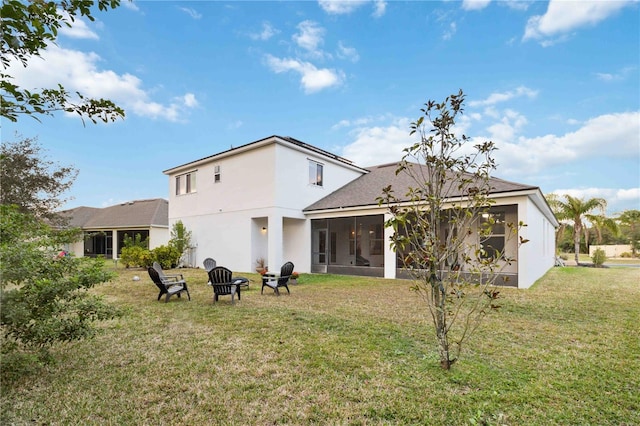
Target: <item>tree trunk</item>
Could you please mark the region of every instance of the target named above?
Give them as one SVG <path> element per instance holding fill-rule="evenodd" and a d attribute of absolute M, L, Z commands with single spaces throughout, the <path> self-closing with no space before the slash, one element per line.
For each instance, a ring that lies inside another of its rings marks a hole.
<path fill-rule="evenodd" d="M 453 363 L 450 358 L 450 352 L 448 340 L 447 329 L 446 304 L 446 295 L 444 289 L 440 280 L 433 269 L 430 276 L 431 293 L 432 301 L 435 310 L 436 328 L 436 332 L 438 343 L 438 348 L 441 367 L 446 370 L 450 369 Z"/>
<path fill-rule="evenodd" d="M 577 221 L 574 225 L 574 248 L 576 265 L 579 265 L 579 261 L 580 243 L 582 227 Z"/>

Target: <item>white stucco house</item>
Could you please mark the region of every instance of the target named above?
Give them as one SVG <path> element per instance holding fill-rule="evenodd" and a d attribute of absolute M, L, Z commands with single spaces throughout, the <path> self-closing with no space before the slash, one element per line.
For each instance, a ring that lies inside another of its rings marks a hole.
<path fill-rule="evenodd" d="M 406 186 L 401 175 L 395 176 L 395 164 L 362 168 L 343 158 L 293 138 L 274 135 L 242 146 L 165 170 L 169 180 L 169 225 L 181 220 L 192 233 L 194 263 L 200 265 L 207 256 L 235 271 L 252 271 L 258 258 L 264 258 L 271 271 L 277 271 L 284 262 L 293 261 L 297 272 L 334 273 L 394 278 L 403 276 L 395 253 L 390 247 L 389 240 L 392 230 L 383 227 L 388 208 L 378 205 L 376 199 L 390 182 L 396 187 Z M 505 273 L 512 275 L 509 284 L 526 289 L 554 265 L 555 253 L 554 233 L 558 223 L 538 187 L 492 178 L 492 198 L 496 201 L 491 211 L 505 220 L 528 224 L 520 232 L 520 236 L 531 241 L 521 247 L 513 246 L 517 260 Z"/>

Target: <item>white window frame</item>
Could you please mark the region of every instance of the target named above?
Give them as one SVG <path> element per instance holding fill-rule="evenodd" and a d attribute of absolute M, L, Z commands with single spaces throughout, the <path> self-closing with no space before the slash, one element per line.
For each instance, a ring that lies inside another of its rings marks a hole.
<path fill-rule="evenodd" d="M 176 176 L 175 180 L 176 188 L 175 193 L 177 196 L 189 194 L 197 192 L 196 187 L 196 170 Z"/>
<path fill-rule="evenodd" d="M 309 184 L 315 186 L 319 187 L 323 187 L 324 179 L 324 164 L 314 160 L 309 159 Z"/>

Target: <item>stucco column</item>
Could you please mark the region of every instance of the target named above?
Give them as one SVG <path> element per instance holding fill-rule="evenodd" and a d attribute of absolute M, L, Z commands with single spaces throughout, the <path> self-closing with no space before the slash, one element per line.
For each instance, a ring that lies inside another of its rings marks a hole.
<path fill-rule="evenodd" d="M 283 263 L 283 219 L 281 215 L 268 215 L 268 222 L 267 236 L 268 240 L 268 255 L 267 264 L 270 272 L 279 273 L 281 267 Z"/>
<path fill-rule="evenodd" d="M 118 259 L 118 245 L 117 230 L 106 231 L 111 232 L 112 236 L 112 259 Z"/>
<path fill-rule="evenodd" d="M 393 227 L 385 227 L 384 230 L 384 278 L 396 279 L 397 260 L 396 253 L 391 247 L 391 238 L 393 235 Z M 385 213 L 384 218 L 385 222 L 393 217 L 389 213 Z"/>

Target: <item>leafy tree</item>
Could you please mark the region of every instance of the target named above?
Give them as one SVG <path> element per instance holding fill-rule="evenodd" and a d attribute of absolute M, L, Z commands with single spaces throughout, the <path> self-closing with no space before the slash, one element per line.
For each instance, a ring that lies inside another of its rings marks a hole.
<path fill-rule="evenodd" d="M 38 120 L 38 115 L 51 115 L 57 111 L 76 113 L 82 118 L 86 117 L 95 123 L 99 121 L 108 122 L 124 117 L 125 111 L 109 100 L 88 98 L 78 92 L 71 94 L 59 83 L 57 87 L 32 90 L 20 87 L 12 81 L 13 77 L 9 73 L 10 65 L 27 67 L 31 58 L 41 56 L 41 52 L 56 40 L 59 29 L 65 25 L 70 27 L 76 18 L 83 17 L 93 21 L 94 5 L 102 12 L 118 7 L 121 0 L 67 0 L 55 1 L 39 0 L 35 1 L 3 0 L 0 10 L 2 35 L 0 85 L 0 116 L 15 122 L 20 115 L 28 115 Z"/>
<path fill-rule="evenodd" d="M 454 134 L 455 120 L 463 111 L 464 95 L 461 91 L 438 103 L 430 100 L 422 110 L 423 115 L 411 125 L 411 134 L 419 134 L 420 140 L 405 150 L 395 174 L 405 174 L 412 184 L 407 192 L 397 195 L 391 186 L 384 188 L 378 203 L 389 206 L 390 219 L 384 224 L 393 228 L 392 245 L 401 259 L 403 268 L 413 277 L 415 290 L 423 297 L 431 315 L 437 339 L 441 367 L 448 370 L 459 356 L 462 346 L 473 334 L 486 314 L 497 307 L 496 300 L 499 294 L 494 285 L 504 267 L 515 261 L 508 250 L 492 247 L 490 238 L 494 227 L 502 227 L 508 239 L 515 237 L 521 224 L 506 223 L 492 214 L 490 208 L 492 204 L 490 174 L 496 168 L 492 155 L 495 149 L 493 142 L 482 142 L 469 149 L 465 146 L 471 141 L 465 136 L 459 138 Z"/>
<path fill-rule="evenodd" d="M 0 205 L 17 205 L 20 212 L 33 214 L 37 217 L 43 217 L 50 219 L 56 216 L 54 212 L 68 200 L 60 196 L 69 189 L 75 181 L 78 171 L 72 167 L 59 165 L 47 160 L 42 157 L 42 149 L 35 138 L 25 138 L 11 143 L 2 143 L 0 154 L 1 165 L 0 170 Z"/>
<path fill-rule="evenodd" d="M 103 303 L 101 299 L 86 291 L 95 285 L 112 279 L 112 274 L 104 269 L 104 259 L 78 258 L 69 255 L 61 248 L 79 237 L 78 230 L 56 230 L 32 214 L 20 212 L 16 206 L 0 205 L 0 309 L 0 325 L 3 340 L 2 344 L 3 364 L 8 359 L 16 359 L 25 354 L 36 360 L 46 360 L 48 356 L 47 348 L 56 342 L 74 340 L 90 336 L 94 333 L 93 321 L 112 318 L 118 311 Z"/>
<path fill-rule="evenodd" d="M 630 209 L 632 210 L 626 210 L 619 214 L 616 220 L 622 225 L 628 229 L 627 235 L 632 247 L 633 257 L 637 256 L 637 251 L 640 250 L 640 210 Z"/>
<path fill-rule="evenodd" d="M 191 242 L 192 232 L 188 230 L 180 219 L 173 224 L 171 232 L 171 238 L 169 242 L 169 246 L 174 247 L 179 254 L 179 258 L 183 256 L 187 249 L 191 248 Z"/>
<path fill-rule="evenodd" d="M 556 197 L 549 200 L 550 205 L 559 221 L 570 221 L 573 225 L 573 235 L 575 259 L 577 265 L 579 263 L 580 243 L 584 225 L 583 222 L 587 217 L 588 214 L 597 209 L 601 210 L 603 215 L 606 208 L 606 200 L 599 198 L 593 198 L 586 200 L 582 198 L 574 197 L 567 194 L 562 197 Z"/>

